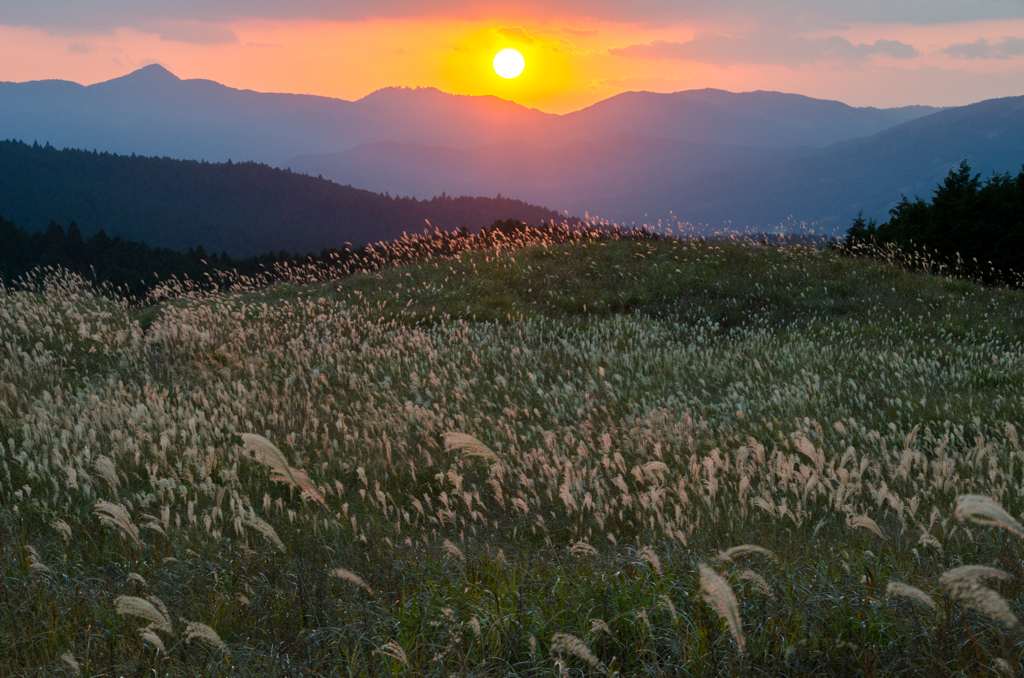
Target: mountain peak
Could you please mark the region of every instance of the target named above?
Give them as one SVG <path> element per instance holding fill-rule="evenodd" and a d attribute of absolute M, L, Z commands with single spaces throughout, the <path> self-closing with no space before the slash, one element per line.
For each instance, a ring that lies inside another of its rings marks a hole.
<path fill-rule="evenodd" d="M 177 81 L 180 79 L 163 66 L 157 63 L 153 63 L 136 70 L 124 77 L 141 80 L 144 79 L 148 81 L 166 81 L 170 80 Z"/>
<path fill-rule="evenodd" d="M 143 67 L 123 76 L 106 81 L 102 83 L 96 83 L 100 86 L 114 84 L 149 85 L 159 85 L 180 82 L 179 78 L 168 70 L 162 65 L 154 63 Z"/>

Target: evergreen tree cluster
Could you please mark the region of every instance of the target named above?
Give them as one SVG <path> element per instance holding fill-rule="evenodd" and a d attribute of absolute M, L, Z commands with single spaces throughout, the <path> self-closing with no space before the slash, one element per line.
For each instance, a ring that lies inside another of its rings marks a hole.
<path fill-rule="evenodd" d="M 428 224 L 445 232 L 465 227 L 473 233 L 496 220 L 513 219 L 534 223 L 563 219 L 556 212 L 508 198 L 454 197 L 443 194 L 428 200 L 379 194 L 252 162 L 213 163 L 102 153 L 25 144 L 19 141 L 0 141 L 0 214 L 31 231 L 44 229 L 51 220 L 64 225 L 76 220 L 84 237 L 103 229 L 110 236 L 180 251 L 201 244 L 209 251 L 228 251 L 237 256 L 250 256 L 269 251 L 314 252 L 350 244 L 356 247 L 421 232 Z"/>
<path fill-rule="evenodd" d="M 920 251 L 963 271 L 993 282 L 1011 281 L 1024 272 L 1024 169 L 1014 178 L 1010 173 L 994 174 L 983 182 L 978 174 L 972 174 L 970 166 L 965 160 L 957 169 L 952 170 L 935 192 L 930 203 L 918 198 L 911 202 L 904 195 L 901 202 L 889 212 L 889 221 L 879 224 L 860 215 L 847 233 L 846 246 L 852 248 L 862 245 L 893 243 L 908 252 Z"/>

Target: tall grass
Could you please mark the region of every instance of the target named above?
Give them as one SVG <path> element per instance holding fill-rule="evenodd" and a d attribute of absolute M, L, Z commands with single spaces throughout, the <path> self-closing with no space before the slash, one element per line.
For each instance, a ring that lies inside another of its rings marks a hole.
<path fill-rule="evenodd" d="M 348 277 L 217 291 L 164 287 L 152 308 L 141 310 L 96 293 L 76 277 L 55 273 L 0 292 L 0 674 L 163 675 L 475 675 L 946 674 L 1020 670 L 1021 527 L 1024 456 L 1016 432 L 1024 419 L 1024 294 L 805 248 L 726 242 L 580 238 L 451 252 Z"/>

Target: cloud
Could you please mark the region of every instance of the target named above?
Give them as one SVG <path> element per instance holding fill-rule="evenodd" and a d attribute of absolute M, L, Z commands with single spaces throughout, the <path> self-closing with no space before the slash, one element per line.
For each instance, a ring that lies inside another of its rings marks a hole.
<path fill-rule="evenodd" d="M 1006 37 L 1000 43 L 990 44 L 986 39 L 980 39 L 973 43 L 963 43 L 953 44 L 939 52 L 953 57 L 971 60 L 976 59 L 1007 59 L 1024 54 L 1024 40 L 1014 37 Z"/>
<path fill-rule="evenodd" d="M 86 43 L 82 42 L 73 42 L 68 45 L 67 50 L 68 54 L 86 54 L 92 51 L 90 47 Z"/>
<path fill-rule="evenodd" d="M 235 44 L 239 42 L 238 38 L 234 31 L 227 27 L 216 24 L 185 20 L 158 20 L 150 23 L 146 26 L 141 28 L 144 32 L 155 33 L 164 41 L 175 41 L 201 45 Z"/>
<path fill-rule="evenodd" d="M 519 0 L 507 15 L 543 19 L 556 17 L 643 24 L 735 22 L 738 18 L 762 25 L 798 25 L 804 30 L 858 23 L 898 23 L 927 24 L 1024 17 L 1024 4 L 1017 0 L 779 0 L 630 0 Z M 358 21 L 373 18 L 437 17 L 482 18 L 495 16 L 494 4 L 470 0 L 298 0 L 150 0 L 11 0 L 0 3 L 0 24 L 83 31 L 106 30 L 122 26 L 134 27 L 155 20 L 194 21 L 203 23 L 224 24 L 246 19 L 323 20 Z"/>
<path fill-rule="evenodd" d="M 777 33 L 761 32 L 750 36 L 735 38 L 714 34 L 699 35 L 687 42 L 656 41 L 648 44 L 636 44 L 609 50 L 610 54 L 621 57 L 654 60 L 684 60 L 726 66 L 740 63 L 757 64 L 780 64 L 791 67 L 825 61 L 864 62 L 876 53 L 902 59 L 917 57 L 920 53 L 912 46 L 898 41 L 878 40 L 872 44 L 855 44 L 839 36 L 814 39 Z"/>
<path fill-rule="evenodd" d="M 495 30 L 495 32 L 505 38 L 523 44 L 531 44 L 535 42 L 533 38 L 523 29 L 520 27 L 501 27 Z"/>

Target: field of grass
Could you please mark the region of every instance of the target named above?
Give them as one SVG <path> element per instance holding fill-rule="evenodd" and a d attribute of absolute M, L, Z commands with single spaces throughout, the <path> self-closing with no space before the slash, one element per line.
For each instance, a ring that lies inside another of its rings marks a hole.
<path fill-rule="evenodd" d="M 1019 675 L 1024 647 L 1024 530 L 1024 457 L 1018 433 L 1024 420 L 1024 293 L 906 271 L 886 262 L 800 248 L 721 242 L 587 239 L 515 249 L 477 250 L 334 280 L 233 292 L 187 293 L 141 310 L 98 295 L 73 277 L 52 275 L 25 287 L 0 287 L 0 675 L 164 676 Z"/>

